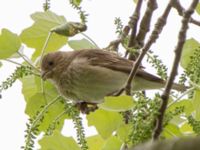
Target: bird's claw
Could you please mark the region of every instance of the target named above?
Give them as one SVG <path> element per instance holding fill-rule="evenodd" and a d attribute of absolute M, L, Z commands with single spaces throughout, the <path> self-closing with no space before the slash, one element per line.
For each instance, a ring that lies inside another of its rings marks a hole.
<path fill-rule="evenodd" d="M 81 103 L 77 103 L 75 106 L 81 111 L 81 113 L 85 114 L 89 114 L 90 112 L 94 112 L 97 108 L 98 110 L 98 108 L 97 104 L 95 104 L 84 102 L 79 102 Z"/>

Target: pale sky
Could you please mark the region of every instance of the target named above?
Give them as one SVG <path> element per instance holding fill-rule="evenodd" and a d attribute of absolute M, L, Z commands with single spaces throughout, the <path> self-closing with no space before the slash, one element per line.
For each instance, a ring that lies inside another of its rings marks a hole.
<path fill-rule="evenodd" d="M 101 47 L 106 47 L 108 43 L 116 38 L 115 31 L 114 18 L 119 16 L 122 20 L 124 25 L 126 25 L 129 18 L 132 14 L 133 10 L 133 0 L 83 0 L 84 2 L 82 6 L 90 15 L 88 18 L 88 31 L 85 33 L 88 35 Z M 0 127 L 0 149 L 12 150 L 16 150 L 20 149 L 20 146 L 24 145 L 24 131 L 26 128 L 25 124 L 28 117 L 24 114 L 25 106 L 25 102 L 22 94 L 21 93 L 21 84 L 18 80 L 12 87 L 2 93 L 3 97 L 0 101 L 0 116 L 1 120 Z M 0 0 L 1 3 L 0 8 L 0 29 L 5 28 L 10 30 L 15 33 L 20 34 L 21 30 L 25 28 L 30 26 L 32 22 L 29 15 L 37 11 L 42 11 L 42 0 Z M 172 62 L 173 55 L 173 51 L 176 44 L 177 36 L 180 26 L 180 18 L 174 9 L 173 12 L 169 17 L 168 23 L 156 44 L 151 48 L 157 54 L 159 54 L 161 59 L 163 59 L 163 62 L 169 66 Z M 68 21 L 79 21 L 78 14 L 77 16 L 76 11 L 69 7 L 67 0 L 51 0 L 51 10 L 60 15 L 64 15 Z M 3 63 L 3 67 L 0 68 L 0 82 L 4 81 L 14 70 L 15 66 L 11 64 L 7 63 Z M 188 37 L 195 37 L 196 40 L 200 39 L 200 28 L 193 25 L 191 25 L 188 33 Z M 161 13 L 164 7 L 168 1 L 159 0 L 160 9 L 156 10 L 154 17 L 155 17 L 154 22 Z M 63 134 L 68 136 L 70 135 L 74 135 L 73 125 L 70 121 L 70 125 L 68 124 L 68 128 L 64 127 Z M 86 130 L 86 135 L 90 135 L 95 133 L 94 127 Z M 190 0 L 184 0 L 184 6 L 188 6 L 190 4 Z M 25 52 L 27 49 L 29 56 L 32 50 L 25 48 Z M 71 128 L 69 132 L 69 127 Z"/>

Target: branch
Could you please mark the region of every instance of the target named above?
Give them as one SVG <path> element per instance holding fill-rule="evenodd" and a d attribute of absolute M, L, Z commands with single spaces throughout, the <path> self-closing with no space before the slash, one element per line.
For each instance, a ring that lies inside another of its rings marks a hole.
<path fill-rule="evenodd" d="M 198 3 L 198 0 L 193 0 L 193 1 L 189 8 L 183 15 L 182 26 L 179 33 L 177 46 L 176 47 L 174 51 L 175 52 L 175 56 L 172 69 L 170 75 L 169 79 L 167 81 L 164 92 L 163 93 L 161 96 L 162 100 L 162 102 L 161 106 L 159 110 L 159 114 L 157 118 L 156 126 L 153 137 L 154 140 L 158 139 L 160 134 L 162 131 L 162 127 L 165 111 L 167 107 L 169 95 L 172 87 L 173 86 L 173 82 L 175 78 L 176 74 L 177 76 L 177 71 L 179 63 L 181 57 L 182 49 L 186 39 L 186 33 L 188 29 L 188 24 L 190 20 L 191 15 L 193 14 L 194 10 L 196 7 Z"/>
<path fill-rule="evenodd" d="M 143 17 L 140 25 L 140 29 L 136 38 L 136 43 L 137 41 L 136 46 L 137 44 L 140 48 L 141 47 L 143 46 L 145 37 L 149 30 L 150 26 L 151 19 L 154 11 L 157 7 L 157 3 L 156 0 L 149 0 L 147 4 L 147 7 L 145 13 Z"/>
<path fill-rule="evenodd" d="M 132 44 L 133 40 L 134 41 L 137 28 L 137 24 L 139 17 L 141 7 L 143 0 L 138 0 L 135 10 L 133 14 L 130 18 L 130 20 L 128 24 L 128 25 L 125 26 L 122 33 L 118 39 L 111 42 L 110 43 L 108 47 L 105 49 L 114 49 L 114 50 L 118 49 L 119 44 L 126 38 L 130 31 L 130 29 L 132 29 L 131 36 L 130 40 L 128 45 L 130 45 L 127 47 L 132 47 L 133 42 Z"/>
<path fill-rule="evenodd" d="M 158 19 L 154 27 L 154 29 L 151 34 L 150 37 L 147 42 L 142 49 L 140 54 L 133 66 L 133 67 L 130 73 L 127 81 L 125 85 L 125 88 L 122 89 L 117 93 L 114 95 L 119 95 L 125 90 L 126 90 L 126 94 L 130 95 L 131 84 L 133 79 L 135 76 L 142 60 L 149 49 L 154 42 L 158 39 L 159 35 L 161 32 L 163 28 L 166 23 L 167 18 L 171 9 L 171 4 L 173 1 L 174 0 L 170 0 L 170 1 L 161 17 L 159 18 Z"/>
<path fill-rule="evenodd" d="M 181 5 L 179 1 L 180 0 L 176 0 L 173 4 L 173 7 L 177 10 L 179 15 L 182 16 L 183 16 L 183 14 L 185 10 Z M 198 21 L 194 19 L 191 17 L 189 21 L 189 22 L 194 24 L 198 26 L 200 26 L 200 21 Z"/>
<path fill-rule="evenodd" d="M 24 61 L 28 63 L 31 67 L 39 73 L 40 73 L 40 70 L 33 65 L 27 57 L 22 54 L 18 51 L 17 53 L 21 56 Z"/>
<path fill-rule="evenodd" d="M 134 46 L 135 38 L 137 30 L 137 26 L 140 15 L 140 11 L 142 4 L 143 0 L 138 0 L 135 10 L 133 14 L 130 18 L 129 24 L 128 22 L 130 28 L 132 29 L 128 45 L 128 47 L 132 47 Z"/>

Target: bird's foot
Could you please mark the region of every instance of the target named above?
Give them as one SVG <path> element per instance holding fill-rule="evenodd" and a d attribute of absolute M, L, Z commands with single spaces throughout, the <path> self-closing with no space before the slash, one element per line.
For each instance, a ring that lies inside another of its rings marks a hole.
<path fill-rule="evenodd" d="M 78 103 L 75 105 L 81 112 L 81 113 L 85 114 L 89 114 L 90 112 L 94 112 L 97 108 L 98 110 L 98 108 L 97 104 L 93 103 L 82 102 Z"/>

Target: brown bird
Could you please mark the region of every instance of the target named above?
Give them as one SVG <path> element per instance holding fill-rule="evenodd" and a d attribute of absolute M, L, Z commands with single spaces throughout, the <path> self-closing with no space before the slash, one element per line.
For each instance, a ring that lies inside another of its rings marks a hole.
<path fill-rule="evenodd" d="M 112 93 L 116 92 L 123 87 L 133 66 L 134 62 L 121 57 L 114 53 L 103 50 L 97 49 L 87 49 L 83 50 L 66 52 L 59 51 L 57 52 L 49 53 L 43 57 L 41 66 L 42 74 L 42 79 L 50 79 L 54 84 L 57 88 L 61 95 L 62 95 L 67 99 L 69 99 L 77 103 L 83 102 L 85 108 L 85 103 L 93 104 L 97 104 L 103 102 L 104 97 Z M 166 82 L 160 78 L 153 75 L 145 71 L 140 67 L 137 72 L 136 76 L 132 82 L 132 91 L 136 91 L 163 88 Z M 178 84 L 174 84 L 172 88 L 180 91 L 184 91 L 185 87 Z"/>

